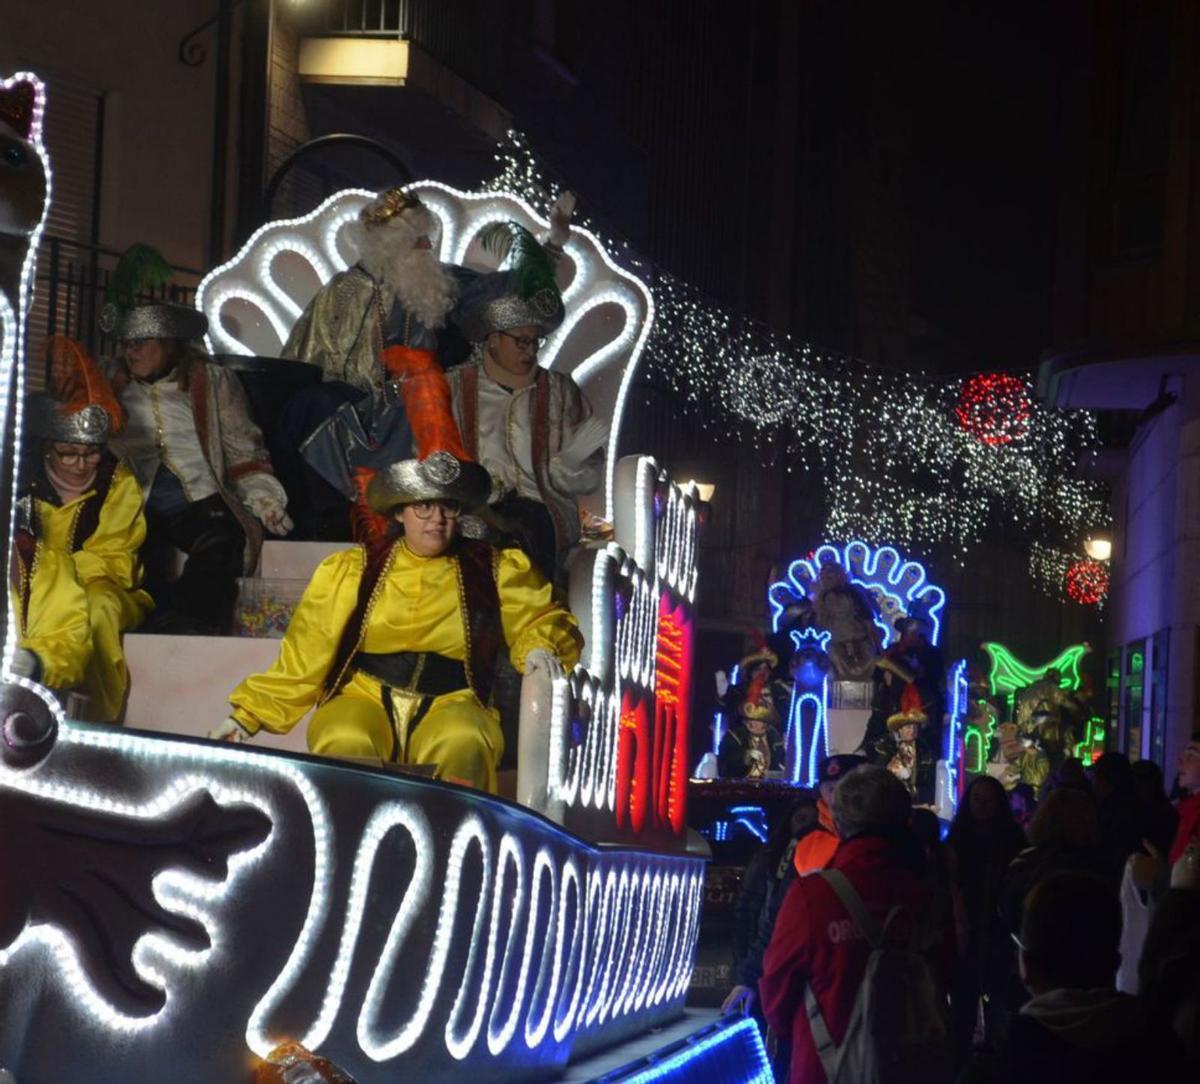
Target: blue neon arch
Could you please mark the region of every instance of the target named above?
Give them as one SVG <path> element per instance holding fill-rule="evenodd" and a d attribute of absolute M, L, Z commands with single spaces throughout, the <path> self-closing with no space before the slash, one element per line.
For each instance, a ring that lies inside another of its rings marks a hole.
<path fill-rule="evenodd" d="M 931 640 L 935 645 L 940 642 L 942 614 L 947 597 L 941 587 L 929 582 L 925 567 L 917 560 L 904 557 L 891 545 L 873 547 L 859 539 L 843 545 L 827 543 L 817 548 L 810 557 L 796 559 L 789 565 L 786 576 L 769 587 L 768 596 L 773 631 L 777 631 L 787 606 L 803 599 L 811 599 L 821 565 L 830 560 L 844 567 L 850 580 L 868 590 L 879 605 L 882 613 L 893 618 L 911 615 L 914 611 L 927 617 L 931 625 Z M 885 647 L 899 637 L 889 622 L 877 618 L 876 623 L 883 631 Z"/>

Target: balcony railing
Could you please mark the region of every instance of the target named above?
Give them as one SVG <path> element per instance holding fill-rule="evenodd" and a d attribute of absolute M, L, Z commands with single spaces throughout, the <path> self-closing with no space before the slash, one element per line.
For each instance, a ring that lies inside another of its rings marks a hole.
<path fill-rule="evenodd" d="M 326 13 L 319 21 L 318 31 L 324 33 L 369 36 L 405 37 L 411 32 L 412 4 L 409 0 L 328 0 L 325 5 Z"/>

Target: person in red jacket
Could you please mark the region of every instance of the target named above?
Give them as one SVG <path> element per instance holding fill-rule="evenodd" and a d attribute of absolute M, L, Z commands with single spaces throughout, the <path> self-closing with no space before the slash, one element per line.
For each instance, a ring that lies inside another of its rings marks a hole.
<path fill-rule="evenodd" d="M 1192 734 L 1191 739 L 1180 755 L 1178 762 L 1178 783 L 1180 788 L 1188 795 L 1178 804 L 1179 820 L 1174 840 L 1169 851 L 1168 860 L 1172 864 L 1178 860 L 1191 842 L 1200 843 L 1200 731 Z"/>
<path fill-rule="evenodd" d="M 762 960 L 773 931 L 778 912 L 795 877 L 804 877 L 826 866 L 833 857 L 838 845 L 838 835 L 834 824 L 831 806 L 837 785 L 850 772 L 867 763 L 865 757 L 857 754 L 833 754 L 820 762 L 818 800 L 816 808 L 817 823 L 794 843 L 792 854 L 790 874 L 781 880 L 767 900 L 759 916 L 753 941 L 736 968 L 737 981 L 726 997 L 721 1008 L 722 1014 L 745 1013 L 752 1011 L 756 995 L 755 989 L 762 972 Z"/>
<path fill-rule="evenodd" d="M 834 1043 L 842 1043 L 871 949 L 833 890 L 823 878 L 813 876 L 795 881 L 784 901 L 765 955 L 759 990 L 764 1017 L 774 1031 L 792 1038 L 791 1081 L 812 1084 L 827 1081 L 805 1011 L 805 988 L 810 985 Z M 905 835 L 912 804 L 906 788 L 890 773 L 878 766 L 864 766 L 849 774 L 837 787 L 833 801 L 833 817 L 841 842 L 829 866 L 842 872 L 881 924 L 893 906 L 900 905 L 902 912 L 888 929 L 903 938 L 931 910 L 932 892 L 912 862 L 913 850 Z M 947 981 L 953 958 L 953 930 L 941 929 L 936 960 L 930 960 L 935 974 Z"/>

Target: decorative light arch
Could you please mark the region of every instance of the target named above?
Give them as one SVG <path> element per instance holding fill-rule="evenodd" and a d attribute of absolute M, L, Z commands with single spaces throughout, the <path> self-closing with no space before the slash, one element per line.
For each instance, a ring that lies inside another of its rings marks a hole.
<path fill-rule="evenodd" d="M 208 345 L 213 352 L 278 357 L 293 324 L 318 288 L 352 263 L 356 255 L 344 232 L 375 193 L 364 189 L 348 189 L 331 196 L 307 216 L 269 222 L 254 233 L 233 258 L 207 274 L 197 289 L 196 304 L 209 318 Z M 577 227 L 572 230 L 559 271 L 567 317 L 549 338 L 538 359 L 544 367 L 570 373 L 587 395 L 597 415 L 609 421 L 610 429 L 603 511 L 607 519 L 613 519 L 613 484 L 626 399 L 653 323 L 654 301 L 645 283 L 612 261 L 603 243 L 590 231 Z M 538 233 L 550 224 L 521 197 L 509 192 L 464 192 L 434 181 L 419 181 L 405 188 L 420 197 L 440 223 L 441 233 L 436 242 L 441 260 L 461 264 L 469 258 L 487 259 L 474 242 L 487 224 L 511 219 Z M 608 305 L 620 310 L 624 319 L 604 318 Z"/>
<path fill-rule="evenodd" d="M 868 590 L 879 606 L 882 617 L 876 621 L 884 633 L 885 646 L 899 637 L 890 621 L 917 611 L 927 618 L 931 625 L 931 643 L 940 643 L 942 613 L 947 598 L 941 587 L 928 582 L 927 571 L 919 561 L 903 557 L 892 545 L 874 547 L 858 539 L 844 545 L 827 543 L 817 548 L 810 556 L 794 560 L 789 566 L 785 577 L 769 586 L 768 595 L 773 631 L 777 631 L 786 608 L 796 602 L 813 597 L 814 587 L 822 564 L 831 561 L 845 569 L 850 580 Z"/>

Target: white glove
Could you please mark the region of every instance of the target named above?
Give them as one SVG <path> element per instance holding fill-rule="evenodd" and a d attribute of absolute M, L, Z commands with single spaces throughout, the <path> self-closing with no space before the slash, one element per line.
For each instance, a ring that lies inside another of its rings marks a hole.
<path fill-rule="evenodd" d="M 284 536 L 290 533 L 294 527 L 294 523 L 283 508 L 278 508 L 274 511 L 267 513 L 262 519 L 265 529 L 272 534 L 278 536 Z"/>
<path fill-rule="evenodd" d="M 725 670 L 718 670 L 715 675 L 716 686 L 718 697 L 722 699 L 725 697 L 729 687 L 729 681 Z"/>
<path fill-rule="evenodd" d="M 605 446 L 609 439 L 609 429 L 606 423 L 597 417 L 593 416 L 583 421 L 570 436 L 556 457 L 563 467 L 573 470 L 579 468 L 597 450 Z"/>
<path fill-rule="evenodd" d="M 262 522 L 267 531 L 276 535 L 284 535 L 291 531 L 294 525 L 286 511 L 286 506 L 273 495 L 259 492 L 251 492 L 243 495 L 243 502 L 249 511 Z"/>
<path fill-rule="evenodd" d="M 544 673 L 553 680 L 566 677 L 561 663 L 554 654 L 544 648 L 536 648 L 529 651 L 525 658 L 524 673 L 527 677 L 538 672 Z"/>
<path fill-rule="evenodd" d="M 564 190 L 549 210 L 550 228 L 548 239 L 548 244 L 559 251 L 563 249 L 569 239 L 571 219 L 576 205 L 576 197 L 574 193 L 568 190 Z"/>
<path fill-rule="evenodd" d="M 235 743 L 241 743 L 247 741 L 251 736 L 238 723 L 233 717 L 228 717 L 206 735 L 210 740 L 227 741 Z"/>
<path fill-rule="evenodd" d="M 33 680 L 37 680 L 41 672 L 41 660 L 34 652 L 26 648 L 18 647 L 14 652 L 10 668 L 12 676 Z"/>

